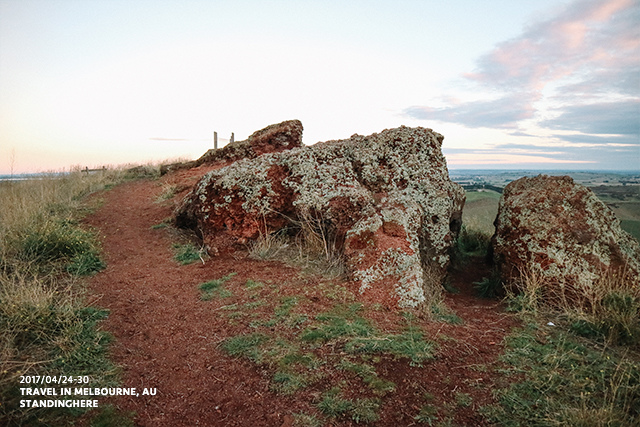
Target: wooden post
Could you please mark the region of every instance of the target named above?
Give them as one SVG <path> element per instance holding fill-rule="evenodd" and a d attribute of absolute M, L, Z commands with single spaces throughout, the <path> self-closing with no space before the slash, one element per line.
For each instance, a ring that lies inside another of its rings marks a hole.
<path fill-rule="evenodd" d="M 215 130 L 213 134 L 214 142 L 214 149 L 217 149 L 218 147 L 217 133 Z"/>
<path fill-rule="evenodd" d="M 233 143 L 234 141 L 234 133 L 232 132 L 231 134 L 230 143 Z"/>

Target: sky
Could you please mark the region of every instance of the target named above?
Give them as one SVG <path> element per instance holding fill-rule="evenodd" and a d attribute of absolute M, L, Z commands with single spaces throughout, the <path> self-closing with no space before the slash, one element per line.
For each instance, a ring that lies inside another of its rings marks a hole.
<path fill-rule="evenodd" d="M 368 134 L 403 125 L 429 127 L 445 136 L 443 148 L 450 169 L 640 170 L 640 1 L 636 0 L 279 0 L 263 1 L 239 0 L 0 0 L 0 174 L 67 170 L 72 168 L 197 158 L 213 145 L 213 131 L 217 131 L 221 147 L 233 133 L 237 141 L 268 125 L 291 119 L 302 120 L 304 144 Z"/>

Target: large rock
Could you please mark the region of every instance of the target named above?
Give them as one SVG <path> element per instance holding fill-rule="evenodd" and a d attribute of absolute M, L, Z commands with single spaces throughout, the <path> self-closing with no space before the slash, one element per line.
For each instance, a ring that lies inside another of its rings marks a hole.
<path fill-rule="evenodd" d="M 207 174 L 186 197 L 176 213 L 176 224 L 197 229 L 209 247 L 221 249 L 224 245 L 258 238 L 260 234 L 279 230 L 305 218 L 320 218 L 325 229 L 329 230 L 342 251 L 352 279 L 358 283 L 361 292 L 371 295 L 384 295 L 385 301 L 402 306 L 415 306 L 425 301 L 425 295 L 433 293 L 434 289 L 425 289 L 443 280 L 449 261 L 449 250 L 454 243 L 460 227 L 464 195 L 463 189 L 449 179 L 446 163 L 441 151 L 443 136 L 429 129 L 401 127 L 366 136 L 354 135 L 349 140 L 333 141 L 243 160 Z"/>
<path fill-rule="evenodd" d="M 303 128 L 302 123 L 298 120 L 290 120 L 278 124 L 274 124 L 255 132 L 245 140 L 232 142 L 219 149 L 210 149 L 206 153 L 196 160 L 182 163 L 177 163 L 161 167 L 161 176 L 172 171 L 197 167 L 206 164 L 212 164 L 223 162 L 236 161 L 245 158 L 251 159 L 266 153 L 273 153 L 303 146 L 302 139 Z"/>
<path fill-rule="evenodd" d="M 532 269 L 542 274 L 549 284 L 568 285 L 572 287 L 589 287 L 606 271 L 620 272 L 626 271 L 629 279 L 638 281 L 640 269 L 640 246 L 634 238 L 621 229 L 619 221 L 611 210 L 589 189 L 576 183 L 568 176 L 553 177 L 542 175 L 532 178 L 525 177 L 514 181 L 505 187 L 500 201 L 499 210 L 495 223 L 496 231 L 492 239 L 494 258 L 505 282 L 510 283 L 523 271 Z"/>

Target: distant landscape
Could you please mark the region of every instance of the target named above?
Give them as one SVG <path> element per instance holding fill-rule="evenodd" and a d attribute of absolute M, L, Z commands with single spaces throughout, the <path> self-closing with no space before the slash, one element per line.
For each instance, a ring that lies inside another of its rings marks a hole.
<path fill-rule="evenodd" d="M 640 172 L 623 172 L 601 171 L 594 172 L 574 171 L 510 170 L 482 170 L 466 169 L 449 171 L 451 179 L 464 187 L 467 193 L 467 197 L 464 211 L 464 223 L 473 224 L 478 229 L 489 234 L 493 233 L 493 220 L 497 213 L 501 190 L 510 182 L 524 176 L 535 176 L 540 174 L 553 175 L 569 175 L 576 182 L 590 188 L 616 215 L 621 222 L 621 227 L 640 241 Z"/>
<path fill-rule="evenodd" d="M 620 219 L 622 228 L 640 241 L 640 171 L 574 171 L 552 170 L 518 170 L 454 169 L 449 172 L 451 179 L 462 186 L 467 193 L 467 198 L 464 213 L 465 223 L 473 223 L 475 227 L 489 234 L 493 233 L 493 220 L 497 212 L 500 195 L 503 188 L 509 183 L 524 176 L 535 176 L 541 174 L 557 176 L 562 175 L 569 175 L 576 182 L 590 188 L 616 215 Z M 33 174 L 8 174 L 0 175 L 0 181 L 19 181 L 54 176 L 59 173 L 35 173 Z"/>

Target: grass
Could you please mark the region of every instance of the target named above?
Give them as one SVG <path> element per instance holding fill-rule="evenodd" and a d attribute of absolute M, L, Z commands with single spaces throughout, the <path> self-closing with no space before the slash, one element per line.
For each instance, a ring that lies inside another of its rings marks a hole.
<path fill-rule="evenodd" d="M 624 271 L 605 271 L 588 286 L 553 282 L 532 268 L 521 269 L 519 276 L 507 290 L 507 299 L 512 310 L 517 311 L 525 322 L 525 327 L 508 336 L 506 352 L 501 359 L 510 366 L 505 372 L 514 379 L 512 383 L 495 391 L 499 406 L 483 408 L 488 418 L 501 425 L 635 426 L 640 424 L 640 288 Z"/>
<path fill-rule="evenodd" d="M 204 264 L 204 255 L 205 253 L 203 249 L 197 247 L 192 243 L 186 243 L 182 244 L 174 244 L 174 248 L 175 252 L 174 257 L 175 260 L 182 265 L 187 265 L 197 261 L 202 261 Z"/>
<path fill-rule="evenodd" d="M 610 344 L 626 344 L 638 347 L 640 343 L 640 284 L 636 283 L 625 270 L 603 270 L 597 278 L 587 285 L 577 285 L 573 283 L 556 283 L 547 278 L 539 271 L 531 267 L 522 269 L 507 291 L 507 296 L 512 310 L 528 313 L 534 315 L 550 311 L 558 313 L 570 323 L 573 331 L 587 337 L 601 338 Z"/>
<path fill-rule="evenodd" d="M 342 397 L 340 389 L 334 388 L 322 395 L 322 399 L 317 405 L 318 409 L 324 414 L 329 417 L 336 418 L 345 418 L 350 419 L 358 423 L 362 422 L 367 423 L 374 422 L 379 419 L 378 413 L 380 405 L 380 401 L 376 399 L 371 399 L 365 398 L 352 400 Z"/>
<path fill-rule="evenodd" d="M 312 394 L 321 396 L 314 405 L 324 418 L 316 421 L 326 423 L 327 419 L 348 420 L 358 423 L 370 423 L 379 419 L 380 399 L 396 392 L 396 384 L 380 375 L 376 365 L 384 359 L 397 360 L 410 366 L 418 366 L 433 359 L 435 344 L 426 338 L 421 330 L 417 327 L 413 316 L 398 316 L 398 320 L 405 325 L 394 331 L 381 331 L 374 322 L 364 317 L 368 308 L 360 303 L 334 301 L 332 307 L 313 316 L 307 315 L 310 301 L 302 294 L 278 296 L 279 289 L 248 279 L 243 287 L 249 298 L 259 303 L 264 317 L 269 315 L 263 302 L 271 300 L 273 309 L 270 321 L 255 321 L 247 314 L 248 327 L 254 332 L 229 337 L 221 343 L 222 350 L 230 356 L 245 358 L 260 367 L 269 377 L 271 390 L 282 395 L 300 396 L 302 391 L 313 390 Z M 337 285 L 324 284 L 321 289 L 328 302 L 333 300 L 328 296 L 346 292 Z M 347 377 L 341 384 L 328 386 L 336 375 Z M 247 310 L 246 304 L 235 304 L 234 310 Z M 348 399 L 342 390 L 350 390 Z"/>
<path fill-rule="evenodd" d="M 495 298 L 502 294 L 502 282 L 499 274 L 496 270 L 492 270 L 491 275 L 482 279 L 482 280 L 473 283 L 477 295 L 483 298 Z"/>
<path fill-rule="evenodd" d="M 637 240 L 640 242 L 640 221 L 638 220 L 621 220 L 621 228 L 626 231 L 630 234 Z"/>
<path fill-rule="evenodd" d="M 201 298 L 204 301 L 210 300 L 214 297 L 223 298 L 227 298 L 233 295 L 232 292 L 222 286 L 233 277 L 236 273 L 231 273 L 221 278 L 205 282 L 199 285 L 199 289 L 202 291 Z"/>
<path fill-rule="evenodd" d="M 291 219 L 291 226 L 289 230 L 281 231 L 272 234 L 264 233 L 249 247 L 251 258 L 265 260 L 278 260 L 290 265 L 302 269 L 307 275 L 319 275 L 329 279 L 337 279 L 346 276 L 346 269 L 342 255 L 338 249 L 335 239 L 335 233 L 331 233 L 320 214 L 305 213 L 300 219 Z"/>
<path fill-rule="evenodd" d="M 107 170 L 101 173 L 85 174 L 78 170 L 62 175 L 53 175 L 30 181 L 0 183 L 0 306 L 0 425 L 64 425 L 81 413 L 82 409 L 59 409 L 19 408 L 20 393 L 17 380 L 22 375 L 87 375 L 91 377 L 91 388 L 117 385 L 117 370 L 109 361 L 107 354 L 109 336 L 99 330 L 98 323 L 107 315 L 105 311 L 89 306 L 84 298 L 84 276 L 90 275 L 104 268 L 97 236 L 81 224 L 81 218 L 97 206 L 100 200 L 95 198 L 92 205 L 87 204 L 86 195 L 109 188 L 124 179 L 123 170 Z"/>
<path fill-rule="evenodd" d="M 592 341 L 581 339 L 563 329 L 538 326 L 534 324 L 517 331 L 508 338 L 506 351 L 502 359 L 510 366 L 505 372 L 513 377 L 513 383 L 495 392 L 500 404 L 486 412 L 492 421 L 505 426 L 513 425 L 632 426 L 640 423 L 640 366 L 636 360 L 626 357 L 625 350 L 603 347 Z"/>

